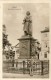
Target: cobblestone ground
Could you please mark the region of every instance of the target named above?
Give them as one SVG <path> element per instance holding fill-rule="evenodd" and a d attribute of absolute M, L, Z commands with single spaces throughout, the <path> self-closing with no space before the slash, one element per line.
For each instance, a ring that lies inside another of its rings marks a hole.
<path fill-rule="evenodd" d="M 3 73 L 3 78 L 49 78 L 49 75 L 48 74 L 44 75 L 36 75 L 30 76 L 30 74 L 22 74 L 10 73 Z"/>

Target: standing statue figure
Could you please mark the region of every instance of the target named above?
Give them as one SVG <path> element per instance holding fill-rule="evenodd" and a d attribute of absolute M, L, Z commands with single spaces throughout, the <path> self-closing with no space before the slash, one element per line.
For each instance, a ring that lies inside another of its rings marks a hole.
<path fill-rule="evenodd" d="M 31 35 L 32 37 L 32 22 L 31 18 L 30 13 L 31 12 L 27 11 L 26 16 L 23 21 L 24 27 L 23 28 L 25 36 L 26 35 Z"/>

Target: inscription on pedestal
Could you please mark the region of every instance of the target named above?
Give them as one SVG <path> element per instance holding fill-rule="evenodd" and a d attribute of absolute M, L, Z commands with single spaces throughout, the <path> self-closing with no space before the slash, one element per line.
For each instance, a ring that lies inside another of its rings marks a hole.
<path fill-rule="evenodd" d="M 19 43 L 20 49 L 20 58 L 29 58 L 30 56 L 30 40 L 20 40 L 20 45 Z"/>

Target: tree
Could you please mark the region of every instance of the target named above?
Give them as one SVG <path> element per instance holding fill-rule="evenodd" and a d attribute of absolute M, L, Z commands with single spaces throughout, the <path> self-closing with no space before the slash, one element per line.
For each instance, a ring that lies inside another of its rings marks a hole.
<path fill-rule="evenodd" d="M 7 26 L 3 25 L 3 49 L 5 49 L 5 46 L 8 45 L 8 46 L 11 45 L 8 40 L 8 35 L 6 33 L 6 27 Z"/>

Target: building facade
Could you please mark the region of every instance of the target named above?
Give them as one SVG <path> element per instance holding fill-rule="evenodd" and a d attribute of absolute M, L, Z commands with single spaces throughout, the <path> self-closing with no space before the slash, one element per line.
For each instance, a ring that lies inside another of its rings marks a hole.
<path fill-rule="evenodd" d="M 14 46 L 13 45 L 13 50 L 15 53 L 14 60 L 17 60 L 19 57 L 19 43 L 17 44 Z"/>
<path fill-rule="evenodd" d="M 45 30 L 41 31 L 41 52 L 40 56 L 42 57 L 39 57 L 43 60 L 49 60 L 49 28 L 46 27 Z"/>

